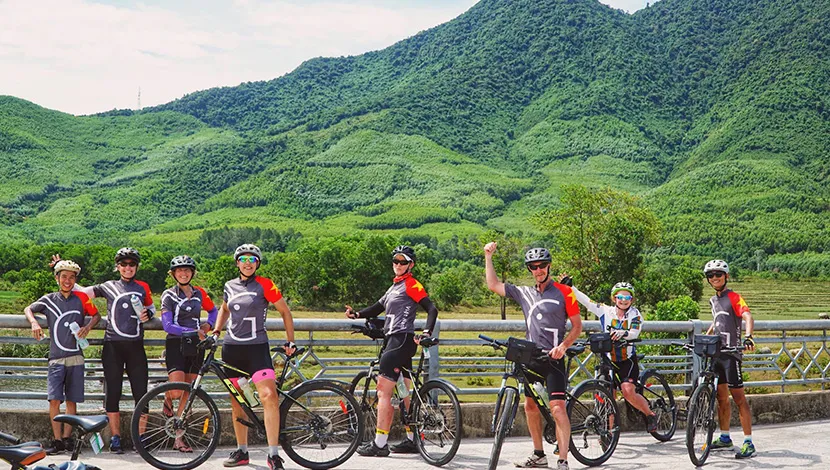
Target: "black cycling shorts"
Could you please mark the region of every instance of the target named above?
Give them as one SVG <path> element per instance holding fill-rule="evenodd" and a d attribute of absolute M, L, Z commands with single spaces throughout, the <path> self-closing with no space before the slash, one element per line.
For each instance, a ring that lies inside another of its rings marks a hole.
<path fill-rule="evenodd" d="M 544 361 L 533 360 L 527 367 L 528 371 L 527 376 L 531 383 L 543 383 L 549 395 L 549 400 L 564 400 L 568 382 L 565 367 L 564 358 L 558 360 Z M 532 396 L 530 390 L 528 389 L 531 384 L 526 384 L 524 391 L 525 395 L 529 397 Z"/>
<path fill-rule="evenodd" d="M 621 361 L 613 362 L 613 381 L 615 387 L 620 387 L 622 383 L 628 382 L 631 383 L 636 383 L 639 378 L 639 373 L 640 373 L 637 359 L 634 357 Z"/>
<path fill-rule="evenodd" d="M 222 360 L 229 365 L 241 370 L 251 375 L 261 370 L 269 369 L 273 370 L 273 363 L 271 359 L 269 343 L 259 343 L 257 344 L 244 345 L 232 344 L 223 344 L 222 353 Z M 230 378 L 239 377 L 243 377 L 243 374 L 228 368 L 224 368 L 225 374 Z"/>
<path fill-rule="evenodd" d="M 741 370 L 742 360 L 741 360 L 733 356 L 724 354 L 717 358 L 715 358 L 714 370 L 718 377 L 719 384 L 722 383 L 726 383 L 730 389 L 738 389 L 743 388 L 742 368 Z"/>
<path fill-rule="evenodd" d="M 397 381 L 404 367 L 411 372 L 412 368 L 412 358 L 417 350 L 417 345 L 414 341 L 414 333 L 395 333 L 387 337 L 387 342 L 386 347 L 380 359 L 379 370 L 380 375 L 392 381 Z M 410 374 L 404 371 L 404 377 L 410 378 Z"/>
<path fill-rule="evenodd" d="M 119 412 L 123 381 L 123 375 L 126 370 L 135 404 L 146 394 L 148 387 L 148 363 L 142 339 L 125 341 L 105 341 L 102 350 L 102 360 L 105 382 L 105 409 L 107 413 Z"/>
<path fill-rule="evenodd" d="M 168 374 L 177 371 L 181 371 L 187 374 L 197 374 L 203 363 L 205 352 L 201 348 L 196 355 L 187 357 L 183 356 L 181 352 L 181 337 L 174 336 L 170 336 L 166 338 L 166 343 L 165 361 Z"/>

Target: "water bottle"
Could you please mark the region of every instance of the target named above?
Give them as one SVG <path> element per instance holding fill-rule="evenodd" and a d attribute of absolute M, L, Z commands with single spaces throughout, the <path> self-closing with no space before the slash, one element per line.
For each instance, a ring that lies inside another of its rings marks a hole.
<path fill-rule="evenodd" d="M 533 382 L 533 386 L 537 394 L 544 400 L 546 399 L 548 395 L 547 392 L 546 388 L 542 383 L 538 382 Z"/>
<path fill-rule="evenodd" d="M 77 322 L 74 322 L 69 325 L 70 330 L 76 339 L 78 347 L 82 350 L 87 348 L 90 344 L 86 338 L 81 338 L 77 335 L 80 330 L 80 327 Z"/>
<path fill-rule="evenodd" d="M 138 296 L 133 294 L 130 299 L 131 301 L 132 306 L 136 314 L 140 319 L 140 314 L 145 308 L 141 300 Z"/>
<path fill-rule="evenodd" d="M 404 380 L 403 374 L 401 373 L 397 381 L 397 388 L 398 394 L 401 399 L 405 398 L 409 396 L 409 390 Z"/>
<path fill-rule="evenodd" d="M 242 393 L 247 403 L 252 407 L 259 405 L 260 403 L 250 383 L 245 377 L 239 378 L 237 382 Z"/>

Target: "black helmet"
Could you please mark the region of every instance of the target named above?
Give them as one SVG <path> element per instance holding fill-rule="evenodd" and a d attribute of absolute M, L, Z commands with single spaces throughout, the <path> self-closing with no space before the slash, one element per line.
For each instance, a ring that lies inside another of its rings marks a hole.
<path fill-rule="evenodd" d="M 196 262 L 190 257 L 186 255 L 181 255 L 173 258 L 170 263 L 170 269 L 171 271 L 176 268 L 189 267 L 196 271 Z"/>
<path fill-rule="evenodd" d="M 239 257 L 245 254 L 255 255 L 258 259 L 262 260 L 262 255 L 261 251 L 259 247 L 253 244 L 242 244 L 236 248 L 234 256 L 235 261 L 238 261 Z"/>
<path fill-rule="evenodd" d="M 415 251 L 407 245 L 400 245 L 393 249 L 392 254 L 393 259 L 398 254 L 402 255 L 408 260 L 414 262 L 416 259 Z"/>
<path fill-rule="evenodd" d="M 123 247 L 116 252 L 115 257 L 115 262 L 118 263 L 126 259 L 131 259 L 140 264 L 140 255 L 138 251 L 132 248 L 128 247 Z"/>
<path fill-rule="evenodd" d="M 525 254 L 525 265 L 534 262 L 546 262 L 550 263 L 552 259 L 550 252 L 545 248 L 530 248 Z"/>

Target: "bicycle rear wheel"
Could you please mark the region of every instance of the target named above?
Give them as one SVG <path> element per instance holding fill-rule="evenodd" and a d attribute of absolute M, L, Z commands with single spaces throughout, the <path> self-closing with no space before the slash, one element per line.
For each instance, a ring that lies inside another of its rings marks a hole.
<path fill-rule="evenodd" d="M 203 389 L 198 389 L 188 408 L 188 397 L 192 392 L 190 383 L 170 382 L 154 387 L 137 403 L 131 422 L 131 430 L 136 451 L 150 465 L 163 470 L 189 470 L 202 464 L 213 454 L 219 441 L 221 428 L 220 417 L 215 403 Z M 138 410 L 148 409 L 145 433 L 139 433 L 142 426 L 142 415 Z"/>
<path fill-rule="evenodd" d="M 647 370 L 643 374 L 638 385 L 638 393 L 645 397 L 649 404 L 650 409 L 656 414 L 657 422 L 657 429 L 650 434 L 659 441 L 664 442 L 670 440 L 673 436 L 676 430 L 677 422 L 677 410 L 672 391 L 664 377 L 660 374 L 653 370 Z"/>
<path fill-rule="evenodd" d="M 358 401 L 342 387 L 340 383 L 327 380 L 312 380 L 303 383 L 288 392 L 280 408 L 281 429 L 280 438 L 285 454 L 299 465 L 315 470 L 333 468 L 343 463 L 353 455 L 361 441 L 363 434 L 363 420 Z"/>
<path fill-rule="evenodd" d="M 415 444 L 424 460 L 432 465 L 441 466 L 452 460 L 458 449 L 461 440 L 462 424 L 461 408 L 458 399 L 450 386 L 440 381 L 428 381 L 420 388 L 418 397 L 413 397 L 411 402 L 409 416 L 410 425 L 416 437 Z"/>
<path fill-rule="evenodd" d="M 492 448 L 488 465 L 488 470 L 494 470 L 498 467 L 498 463 L 503 443 L 512 426 L 512 422 L 518 409 L 518 390 L 513 387 L 505 387 L 500 394 L 496 409 L 497 416 L 494 416 L 494 444 Z"/>
<path fill-rule="evenodd" d="M 617 408 L 614 400 L 607 389 L 599 381 L 587 381 L 577 386 L 567 404 L 567 409 L 571 427 L 570 450 L 578 461 L 587 466 L 594 466 L 602 464 L 611 457 L 619 441 L 619 418 Z"/>
<path fill-rule="evenodd" d="M 709 383 L 703 383 L 697 387 L 689 400 L 686 434 L 686 446 L 692 463 L 697 466 L 702 466 L 708 457 L 711 450 L 712 437 L 716 424 L 714 409 L 715 394 L 713 385 Z"/>
<path fill-rule="evenodd" d="M 349 388 L 349 393 L 356 398 L 360 394 L 362 395 L 358 400 L 360 404 L 360 409 L 364 419 L 364 433 L 362 437 L 362 442 L 370 442 L 374 440 L 376 432 L 377 420 L 377 378 L 376 374 L 369 375 L 367 371 L 362 371 L 354 377 Z M 367 387 L 367 381 L 369 382 Z"/>

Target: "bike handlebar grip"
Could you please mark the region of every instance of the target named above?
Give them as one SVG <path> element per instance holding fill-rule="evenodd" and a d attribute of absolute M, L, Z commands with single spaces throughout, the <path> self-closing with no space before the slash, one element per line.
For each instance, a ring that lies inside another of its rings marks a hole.
<path fill-rule="evenodd" d="M 478 337 L 483 340 L 486 341 L 491 342 L 495 342 L 495 340 L 482 334 L 479 334 Z"/>
<path fill-rule="evenodd" d="M 16 437 L 6 433 L 0 432 L 0 439 L 1 439 L 5 440 L 14 445 L 20 444 L 20 439 L 16 438 Z"/>

